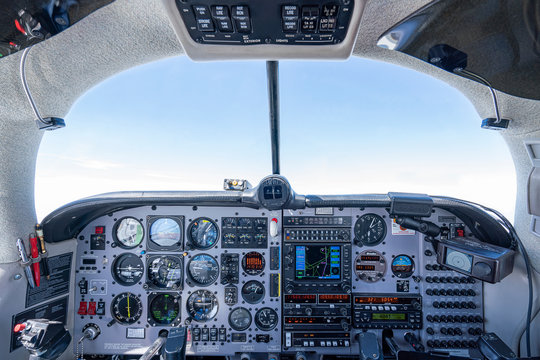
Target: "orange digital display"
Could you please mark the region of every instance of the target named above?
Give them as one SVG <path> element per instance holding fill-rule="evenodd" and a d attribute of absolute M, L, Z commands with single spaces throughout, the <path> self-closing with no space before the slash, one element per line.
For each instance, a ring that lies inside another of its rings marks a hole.
<path fill-rule="evenodd" d="M 254 270 L 259 270 L 263 269 L 263 265 L 262 258 L 258 257 L 260 256 L 254 255 L 256 256 L 248 256 L 246 260 L 246 268 Z"/>
<path fill-rule="evenodd" d="M 319 303 L 346 303 L 350 302 L 350 295 L 334 294 L 325 294 L 323 295 L 319 295 Z"/>
<path fill-rule="evenodd" d="M 285 303 L 316 303 L 316 295 L 308 294 L 305 294 L 301 295 L 285 295 Z"/>
<path fill-rule="evenodd" d="M 380 257 L 376 255 L 361 255 L 361 261 L 380 261 Z"/>
<path fill-rule="evenodd" d="M 339 324 L 340 322 L 343 318 L 339 318 L 335 317 L 329 318 L 324 317 L 320 316 L 322 317 L 285 317 L 285 323 L 288 324 L 327 324 L 325 325 L 332 324 Z"/>
<path fill-rule="evenodd" d="M 400 298 L 396 297 L 355 297 L 355 304 L 400 304 L 402 303 Z"/>
<path fill-rule="evenodd" d="M 375 266 L 373 265 L 356 265 L 356 270 L 359 271 L 375 271 Z"/>

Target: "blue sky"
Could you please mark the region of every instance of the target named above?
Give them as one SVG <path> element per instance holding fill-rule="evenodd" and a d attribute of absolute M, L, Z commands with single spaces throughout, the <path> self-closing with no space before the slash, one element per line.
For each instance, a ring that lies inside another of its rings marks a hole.
<path fill-rule="evenodd" d="M 515 172 L 506 144 L 496 132 L 480 129 L 481 120 L 471 104 L 461 93 L 442 82 L 423 74 L 398 66 L 354 57 L 346 62 L 308 62 L 286 61 L 280 63 L 282 174 L 288 178 L 297 192 L 307 194 L 378 193 L 404 191 L 454 196 L 496 207 L 508 216 L 513 217 L 515 196 Z M 264 61 L 196 63 L 185 57 L 175 57 L 144 65 L 121 73 L 92 88 L 75 103 L 66 118 L 67 128 L 45 134 L 39 151 L 36 175 L 36 207 L 39 219 L 63 204 L 87 196 L 110 191 L 133 190 L 220 190 L 225 177 L 244 178 L 255 184 L 271 171 L 265 65 Z M 62 181 L 61 190 L 50 191 L 47 186 Z M 501 195 L 500 188 L 508 190 Z"/>

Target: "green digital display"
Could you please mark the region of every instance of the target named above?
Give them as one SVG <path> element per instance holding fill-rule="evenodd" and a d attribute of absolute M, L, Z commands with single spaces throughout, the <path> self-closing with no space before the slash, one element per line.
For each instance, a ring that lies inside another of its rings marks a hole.
<path fill-rule="evenodd" d="M 403 321 L 407 319 L 406 314 L 404 313 L 373 313 L 372 315 L 372 319 L 375 320 L 385 320 L 389 321 L 394 320 L 399 320 Z"/>

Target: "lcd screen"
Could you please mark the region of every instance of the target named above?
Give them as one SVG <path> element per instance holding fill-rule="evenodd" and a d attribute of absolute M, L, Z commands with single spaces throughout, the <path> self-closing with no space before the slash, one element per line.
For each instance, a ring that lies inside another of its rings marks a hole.
<path fill-rule="evenodd" d="M 312 280 L 316 279 L 323 280 L 341 280 L 341 246 L 317 245 L 307 245 L 305 246 L 296 246 L 296 255 L 295 278 L 298 280 Z"/>
<path fill-rule="evenodd" d="M 372 319 L 374 320 L 395 321 L 404 321 L 407 319 L 407 315 L 404 313 L 373 313 L 372 315 Z"/>

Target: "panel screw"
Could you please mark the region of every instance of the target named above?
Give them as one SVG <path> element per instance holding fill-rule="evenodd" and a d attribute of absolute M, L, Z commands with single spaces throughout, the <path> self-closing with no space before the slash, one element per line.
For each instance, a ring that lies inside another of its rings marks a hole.
<path fill-rule="evenodd" d="M 14 275 L 13 278 L 15 280 L 20 280 L 22 277 L 22 275 L 18 273 Z"/>

